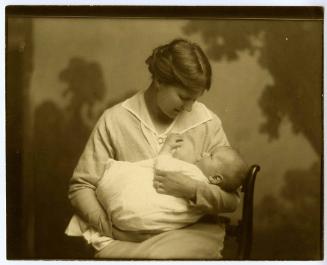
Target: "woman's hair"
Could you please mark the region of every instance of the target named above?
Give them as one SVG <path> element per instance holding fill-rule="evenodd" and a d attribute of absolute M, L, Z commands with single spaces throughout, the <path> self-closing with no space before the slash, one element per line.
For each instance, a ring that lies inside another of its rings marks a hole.
<path fill-rule="evenodd" d="M 189 42 L 183 39 L 176 39 L 166 45 L 161 46 L 155 49 L 150 57 L 146 61 L 148 67 L 153 79 L 161 83 L 168 85 L 173 85 L 182 86 L 188 89 L 195 90 L 204 89 L 209 90 L 211 85 L 211 67 L 207 57 L 202 50 L 197 44 Z"/>

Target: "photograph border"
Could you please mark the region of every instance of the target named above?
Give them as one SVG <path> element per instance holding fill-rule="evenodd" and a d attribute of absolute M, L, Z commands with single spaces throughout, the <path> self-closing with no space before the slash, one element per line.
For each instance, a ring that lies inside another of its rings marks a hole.
<path fill-rule="evenodd" d="M 155 6 L 141 5 L 137 6 L 97 5 L 93 6 L 81 5 L 70 6 L 56 5 L 49 6 L 43 5 L 35 5 L 31 6 L 23 5 L 9 5 L 5 7 L 5 15 L 6 29 L 5 34 L 7 43 L 8 30 L 7 25 L 7 21 L 9 17 L 46 17 L 75 18 L 79 17 L 102 18 L 140 18 L 177 19 L 224 19 L 243 19 L 272 20 L 286 19 L 294 20 L 298 19 L 305 20 L 324 20 L 324 8 L 321 6 Z M 20 132 L 14 133 L 6 129 L 6 141 L 15 141 L 22 152 L 23 149 L 22 140 Z M 17 156 L 9 156 L 6 152 L 6 167 L 7 173 L 10 172 L 10 165 L 19 165 L 21 168 L 21 157 Z M 6 200 L 7 214 L 9 217 L 12 213 L 8 205 L 17 205 L 17 194 L 10 194 L 6 193 Z M 20 99 L 15 98 L 16 96 L 11 94 L 5 87 L 6 107 L 6 113 L 5 117 L 6 121 L 11 113 L 7 113 L 7 101 L 8 97 L 13 97 L 18 103 Z M 14 185 L 11 178 L 6 175 L 6 186 L 8 192 L 8 185 Z M 322 208 L 322 227 L 324 224 L 324 210 L 325 204 L 323 199 Z M 324 241 L 322 236 L 321 252 L 324 260 Z M 16 174 L 20 174 L 23 169 L 16 166 L 15 170 Z M 23 119 L 22 113 L 19 113 L 18 118 Z M 324 196 L 324 182 L 321 187 Z M 322 174 L 324 171 L 324 167 L 322 163 Z M 7 230 L 7 247 L 8 245 L 8 232 Z M 9 241 L 12 236 L 17 235 L 9 235 Z M 324 235 L 323 226 L 321 230 Z M 23 110 L 21 107 L 18 112 Z M 322 108 L 324 112 L 324 106 Z"/>

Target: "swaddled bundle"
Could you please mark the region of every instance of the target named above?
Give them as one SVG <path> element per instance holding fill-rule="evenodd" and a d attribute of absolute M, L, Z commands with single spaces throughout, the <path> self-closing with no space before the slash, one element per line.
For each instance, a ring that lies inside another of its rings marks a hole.
<path fill-rule="evenodd" d="M 127 231 L 166 231 L 180 228 L 197 221 L 203 214 L 191 206 L 187 200 L 168 195 L 161 194 L 157 193 L 153 186 L 154 167 L 162 172 L 171 173 L 176 173 L 201 181 L 208 182 L 208 180 L 197 166 L 177 159 L 167 155 L 160 155 L 155 159 L 147 160 L 133 163 L 129 162 L 113 161 L 99 182 L 96 191 L 98 199 L 107 212 L 110 214 L 113 224 L 119 229 Z"/>

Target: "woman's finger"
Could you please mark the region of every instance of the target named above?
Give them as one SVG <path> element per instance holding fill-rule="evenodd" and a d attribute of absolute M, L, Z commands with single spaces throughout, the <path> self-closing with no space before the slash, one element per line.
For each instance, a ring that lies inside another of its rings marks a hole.
<path fill-rule="evenodd" d="M 166 190 L 165 190 L 163 185 L 162 183 L 158 181 L 154 181 L 153 184 L 154 189 L 159 193 L 166 194 Z"/>
<path fill-rule="evenodd" d="M 153 181 L 153 186 L 156 190 L 160 185 L 158 181 Z"/>
<path fill-rule="evenodd" d="M 155 174 L 153 181 L 154 180 L 155 181 L 162 182 L 163 181 L 165 177 L 164 176 Z"/>
<path fill-rule="evenodd" d="M 167 173 L 166 171 L 159 168 L 156 168 L 154 169 L 156 174 L 157 175 L 165 176 Z"/>
<path fill-rule="evenodd" d="M 166 194 L 166 192 L 163 188 L 163 186 L 162 188 L 161 186 L 157 188 L 156 191 L 161 194 Z"/>

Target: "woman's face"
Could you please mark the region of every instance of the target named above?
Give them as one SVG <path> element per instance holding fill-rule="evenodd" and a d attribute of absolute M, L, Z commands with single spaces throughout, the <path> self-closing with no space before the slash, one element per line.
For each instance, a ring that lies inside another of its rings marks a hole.
<path fill-rule="evenodd" d="M 163 114 L 168 117 L 172 119 L 176 117 L 180 112 L 184 111 L 191 111 L 193 104 L 196 100 L 198 98 L 203 94 L 203 90 L 199 89 L 199 90 L 195 92 L 179 86 L 166 85 L 161 83 L 158 84 L 157 97 L 157 105 Z"/>

